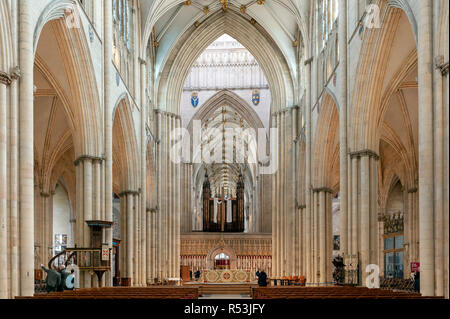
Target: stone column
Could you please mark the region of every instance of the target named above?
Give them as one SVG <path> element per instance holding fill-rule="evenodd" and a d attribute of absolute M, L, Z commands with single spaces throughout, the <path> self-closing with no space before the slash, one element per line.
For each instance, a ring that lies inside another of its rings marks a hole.
<path fill-rule="evenodd" d="M 130 284 L 132 285 L 134 284 L 133 271 L 134 267 L 133 263 L 134 249 L 133 245 L 134 233 L 134 208 L 133 210 L 134 202 L 134 195 L 130 192 L 126 192 L 125 197 L 126 195 L 126 227 L 126 236 L 125 240 L 126 250 L 126 271 L 127 269 L 126 277 L 130 279 Z"/>
<path fill-rule="evenodd" d="M 276 235 L 276 252 L 275 256 L 276 272 L 275 271 L 276 276 L 280 277 L 282 273 L 282 256 L 283 258 L 282 249 L 281 238 L 282 234 L 281 225 L 281 204 L 280 193 L 282 182 L 281 177 L 282 149 L 280 144 L 278 150 L 278 164 L 279 166 L 276 175 L 276 187 L 275 191 L 276 207 L 276 226 L 277 230 Z M 281 113 L 276 114 L 278 141 L 282 143 Z"/>
<path fill-rule="evenodd" d="M 273 259 L 272 270 L 272 275 L 276 277 L 278 274 L 277 260 L 278 260 L 277 256 L 279 252 L 277 246 L 278 240 L 277 242 L 278 226 L 277 222 L 278 218 L 278 207 L 276 198 L 277 192 L 278 178 L 277 180 L 278 171 L 272 175 L 272 248 L 272 255 Z M 277 128 L 277 117 L 275 113 L 271 113 L 271 124 L 272 128 Z M 279 156 L 279 151 L 276 155 Z"/>
<path fill-rule="evenodd" d="M 280 138 L 281 146 L 281 158 L 279 170 L 280 172 L 280 183 L 279 187 L 280 205 L 280 218 L 278 222 L 280 223 L 280 250 L 281 254 L 279 262 L 280 262 L 280 271 L 282 276 L 286 276 L 286 231 L 285 227 L 286 215 L 286 204 L 285 200 L 286 196 L 285 192 L 286 186 L 286 174 L 285 170 L 286 158 L 286 128 L 285 124 L 286 118 L 286 112 L 282 111 L 280 115 L 280 126 L 281 140 Z"/>
<path fill-rule="evenodd" d="M 84 247 L 84 238 L 83 227 L 84 221 L 83 210 L 84 206 L 83 187 L 84 186 L 83 179 L 83 163 L 79 161 L 75 161 L 76 177 L 76 198 L 75 207 L 76 211 L 75 236 L 75 243 L 76 247 L 80 248 Z"/>
<path fill-rule="evenodd" d="M 0 70 L 0 299 L 4 299 L 8 298 L 8 254 L 7 239 L 8 235 L 7 208 L 8 182 L 7 177 L 7 100 L 7 91 L 6 86 L 8 82 L 4 81 L 4 76 L 2 70 Z"/>
<path fill-rule="evenodd" d="M 312 278 L 311 256 L 312 248 L 311 241 L 312 243 L 311 230 L 312 209 L 311 196 L 311 148 L 312 138 L 311 103 L 312 90 L 311 85 L 311 74 L 312 52 L 312 46 L 310 45 L 307 49 L 308 55 L 308 59 L 305 63 L 306 69 L 306 100 L 304 113 L 305 115 L 305 133 L 306 137 L 305 146 L 305 206 L 306 204 L 305 213 L 305 267 L 306 277 L 307 281 L 311 282 L 313 277 Z"/>
<path fill-rule="evenodd" d="M 131 258 L 133 266 L 133 286 L 140 286 L 140 270 L 139 272 L 140 266 L 139 259 L 140 249 L 139 243 L 140 233 L 140 219 L 139 217 L 140 213 L 140 209 L 139 196 L 138 192 L 134 192 L 132 197 L 133 203 L 133 241 L 132 239 L 133 245 L 133 257 Z"/>
<path fill-rule="evenodd" d="M 371 244 L 370 251 L 370 264 L 377 264 L 379 251 L 378 238 L 378 189 L 378 156 L 370 156 L 370 165 L 369 169 L 370 177 L 370 240 Z"/>
<path fill-rule="evenodd" d="M 120 235 L 121 241 L 119 249 L 120 258 L 119 262 L 120 274 L 121 279 L 126 278 L 128 273 L 127 266 L 127 239 L 126 241 L 127 235 L 127 198 L 126 194 L 122 193 L 119 195 L 120 199 Z"/>
<path fill-rule="evenodd" d="M 319 218 L 318 222 L 319 236 L 319 270 L 320 274 L 319 279 L 319 283 L 322 284 L 326 282 L 326 263 L 327 259 L 326 252 L 326 209 L 326 202 L 325 195 L 326 195 L 324 191 L 318 192 L 319 202 Z"/>
<path fill-rule="evenodd" d="M 163 260 L 161 246 L 162 248 L 162 234 L 163 230 L 162 225 L 161 209 L 163 201 L 162 191 L 163 193 L 162 180 L 163 154 L 162 153 L 162 133 L 163 135 L 162 126 L 163 125 L 162 118 L 162 114 L 158 109 L 156 112 L 157 136 L 158 140 L 157 141 L 156 151 L 157 157 L 157 172 L 156 176 L 157 182 L 156 184 L 157 188 L 157 212 L 155 224 L 156 224 L 156 239 L 157 265 L 155 270 L 156 272 L 155 277 L 161 280 L 162 274 L 161 263 Z"/>
<path fill-rule="evenodd" d="M 359 241 L 358 230 L 359 226 L 358 219 L 358 190 L 359 182 L 358 184 L 359 179 L 358 172 L 358 158 L 356 157 L 351 158 L 352 166 L 352 185 L 351 183 L 352 189 L 351 195 L 352 205 L 351 240 L 352 245 L 351 248 L 351 254 L 353 255 L 357 254 L 359 247 L 358 243 Z"/>
<path fill-rule="evenodd" d="M 318 218 L 319 213 L 318 210 L 318 203 L 319 199 L 318 197 L 318 193 L 313 191 L 312 195 L 313 199 L 312 206 L 313 204 L 312 213 L 313 217 L 312 218 L 312 248 L 313 246 L 312 253 L 313 258 L 312 267 L 312 283 L 318 283 L 319 281 L 318 275 L 319 267 L 319 247 Z"/>
<path fill-rule="evenodd" d="M 361 158 L 361 204 L 360 217 L 361 221 L 360 226 L 361 246 L 360 250 L 361 258 L 360 266 L 362 276 L 361 277 L 363 285 L 365 284 L 366 274 L 366 266 L 369 265 L 370 255 L 370 199 L 370 185 L 369 164 L 370 158 L 366 156 Z"/>
<path fill-rule="evenodd" d="M 432 54 L 432 45 L 433 41 L 432 26 L 432 0 L 421 0 L 419 6 L 418 11 L 421 13 L 418 21 L 418 55 L 419 111 L 419 191 L 419 253 L 421 266 L 420 287 L 422 295 L 427 296 L 431 296 L 435 295 L 435 274 L 434 229 L 434 192 L 433 185 L 434 181 L 433 158 L 434 153 L 433 148 L 433 112 L 432 83 L 433 85 L 432 68 L 433 63 Z"/>
<path fill-rule="evenodd" d="M 113 75 L 112 54 L 113 39 L 112 8 L 112 0 L 105 0 L 103 3 L 103 28 L 104 78 L 103 76 L 104 86 L 103 90 L 104 92 L 103 100 L 104 104 L 104 127 L 105 149 L 105 162 L 104 197 L 105 217 L 106 221 L 113 222 L 113 209 L 112 205 L 113 199 L 113 148 L 112 144 L 113 136 L 113 122 L 112 79 Z M 106 241 L 111 249 L 112 247 L 112 228 L 106 228 L 105 233 Z M 107 272 L 105 275 L 105 286 L 112 286 L 112 272 Z"/>
<path fill-rule="evenodd" d="M 84 215 L 83 225 L 84 239 L 83 243 L 84 247 L 91 247 L 90 233 L 90 229 L 86 222 L 87 221 L 91 221 L 93 215 L 92 211 L 93 197 L 93 189 L 92 185 L 93 180 L 92 175 L 92 160 L 88 158 L 83 159 L 83 179 L 84 183 L 83 187 L 84 195 L 83 194 L 84 199 L 83 203 Z"/>
<path fill-rule="evenodd" d="M 100 159 L 97 159 L 93 160 L 93 168 L 92 166 L 93 174 L 93 209 L 92 216 L 93 220 L 102 220 L 101 215 L 101 204 L 102 204 L 100 199 L 101 195 L 101 183 L 102 173 L 101 175 L 102 169 L 102 160 Z"/>
<path fill-rule="evenodd" d="M 341 0 L 339 3 L 339 28 L 338 32 L 339 46 L 339 70 L 338 74 L 339 78 L 338 82 L 340 87 L 339 92 L 339 121 L 340 143 L 340 227 L 340 232 L 341 254 L 347 254 L 348 252 L 348 197 L 348 175 L 347 171 L 348 165 L 347 127 L 347 44 L 347 0 Z"/>
<path fill-rule="evenodd" d="M 33 64 L 34 60 L 33 53 L 33 32 L 31 22 L 31 2 L 26 0 L 20 0 L 19 5 L 19 62 L 21 67 L 20 90 L 19 135 L 19 181 L 20 179 L 19 188 L 20 209 L 19 213 L 20 271 L 20 295 L 25 296 L 32 296 L 34 293 L 34 120 L 33 97 Z"/>
<path fill-rule="evenodd" d="M 435 57 L 436 65 L 433 72 L 434 100 L 433 106 L 434 122 L 434 197 L 435 220 L 434 222 L 435 232 L 434 236 L 435 246 L 435 277 L 436 285 L 435 292 L 436 296 L 441 296 L 448 295 L 448 287 L 445 287 L 445 251 L 444 247 L 445 239 L 445 228 L 449 226 L 444 220 L 444 203 L 445 199 L 444 170 L 444 123 L 445 119 L 443 89 L 443 74 L 437 65 L 444 62 L 444 58 L 439 51 L 439 43 L 438 39 L 440 30 L 440 18 L 442 7 L 442 2 L 432 1 L 433 5 L 433 29 L 435 41 L 434 40 L 433 56 Z M 439 61 L 441 57 L 443 61 Z"/>
<path fill-rule="evenodd" d="M 176 197 L 175 218 L 175 271 L 176 277 L 181 277 L 180 272 L 180 265 L 181 243 L 181 238 L 180 234 L 181 228 L 180 222 L 181 216 L 181 201 L 182 197 L 181 182 L 181 163 L 175 165 L 175 171 L 176 179 L 175 183 L 176 191 L 175 199 Z M 181 118 L 177 115 L 175 122 L 175 128 L 181 128 Z"/>
<path fill-rule="evenodd" d="M 147 121 L 147 86 L 148 80 L 146 64 L 145 60 L 140 59 L 140 68 L 141 86 L 140 90 L 141 96 L 141 144 L 140 169 L 141 201 L 141 205 L 140 209 L 141 213 L 141 244 L 140 242 L 141 250 L 141 284 L 146 286 L 147 278 L 147 267 L 145 266 L 147 253 L 147 230 L 148 232 L 147 223 L 147 151 L 147 127 L 146 129 Z"/>
<path fill-rule="evenodd" d="M 10 214 L 9 219 L 9 253 L 10 255 L 9 262 L 10 269 L 14 269 L 19 270 L 19 188 L 19 97 L 18 91 L 20 74 L 19 61 L 19 45 L 14 47 L 13 61 L 15 68 L 11 75 L 12 81 L 9 88 L 9 103 L 10 107 L 9 118 L 10 127 L 9 146 L 10 144 L 9 153 L 9 210 Z M 18 0 L 11 1 L 11 21 L 13 21 L 11 28 L 12 40 L 18 44 Z M 20 295 L 20 271 L 15 271 L 10 273 L 10 298 Z"/>

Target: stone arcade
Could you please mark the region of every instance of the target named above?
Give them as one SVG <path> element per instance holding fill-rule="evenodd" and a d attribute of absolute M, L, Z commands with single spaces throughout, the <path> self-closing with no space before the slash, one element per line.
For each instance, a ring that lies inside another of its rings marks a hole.
<path fill-rule="evenodd" d="M 79 287 L 145 286 L 182 279 L 188 282 L 197 270 L 208 270 L 222 282 L 255 281 L 254 273 L 263 267 L 271 279 L 305 277 L 309 285 L 326 286 L 333 283 L 333 258 L 340 254 L 348 263 L 346 282 L 366 287 L 367 269 L 377 265 L 382 280 L 406 280 L 420 268 L 420 290 L 423 296 L 449 296 L 449 179 L 448 161 L 449 75 L 449 2 L 444 0 L 269 0 L 265 1 L 241 0 L 1 0 L 0 5 L 0 299 L 33 295 L 39 288 L 40 264 L 77 263 Z M 189 143 L 189 157 L 177 162 L 171 156 L 179 140 L 172 138 L 176 128 L 192 134 L 197 124 L 206 133 Z"/>

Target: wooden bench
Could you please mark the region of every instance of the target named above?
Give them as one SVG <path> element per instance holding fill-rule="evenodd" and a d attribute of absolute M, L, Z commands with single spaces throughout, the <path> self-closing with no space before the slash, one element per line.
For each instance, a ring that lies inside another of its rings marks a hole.
<path fill-rule="evenodd" d="M 429 297 L 423 297 L 419 294 L 406 292 L 396 292 L 391 290 L 371 289 L 360 287 L 285 287 L 273 287 L 261 288 L 263 287 L 252 288 L 252 298 L 255 299 L 430 299 Z M 437 299 L 442 297 L 432 297 L 431 299 Z"/>
<path fill-rule="evenodd" d="M 168 287 L 161 287 L 140 288 L 136 287 L 98 288 L 79 289 L 72 291 L 58 292 L 54 292 L 46 294 L 37 294 L 32 297 L 16 297 L 16 299 L 198 299 L 198 288 Z"/>

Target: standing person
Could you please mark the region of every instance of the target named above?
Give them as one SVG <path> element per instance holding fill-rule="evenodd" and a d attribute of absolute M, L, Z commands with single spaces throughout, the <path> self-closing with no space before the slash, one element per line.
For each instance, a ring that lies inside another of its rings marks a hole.
<path fill-rule="evenodd" d="M 263 269 L 261 272 L 259 271 L 256 272 L 256 276 L 258 277 L 258 285 L 261 287 L 266 287 L 267 285 L 267 275 Z"/>
<path fill-rule="evenodd" d="M 59 271 L 61 275 L 61 280 L 58 291 L 62 292 L 67 289 L 66 282 L 67 277 L 68 279 L 69 274 L 65 269 L 65 265 L 60 265 L 59 267 Z"/>
<path fill-rule="evenodd" d="M 74 276 L 75 271 L 73 268 L 68 275 L 64 282 L 64 289 L 67 290 L 74 290 L 75 286 L 75 274 Z"/>
<path fill-rule="evenodd" d="M 415 274 L 414 279 L 414 290 L 419 293 L 420 293 L 420 271 L 419 268 Z"/>
<path fill-rule="evenodd" d="M 41 268 L 47 273 L 46 282 L 46 290 L 49 294 L 49 292 L 54 292 L 58 291 L 58 287 L 60 286 L 61 282 L 61 274 L 55 270 L 53 269 L 48 269 L 42 264 L 41 263 Z"/>

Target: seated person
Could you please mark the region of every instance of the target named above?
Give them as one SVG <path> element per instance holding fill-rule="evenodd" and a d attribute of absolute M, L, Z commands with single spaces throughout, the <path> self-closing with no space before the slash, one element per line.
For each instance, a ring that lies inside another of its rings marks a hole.
<path fill-rule="evenodd" d="M 305 276 L 301 275 L 299 281 L 301 286 L 305 286 L 306 284 L 306 280 Z"/>

